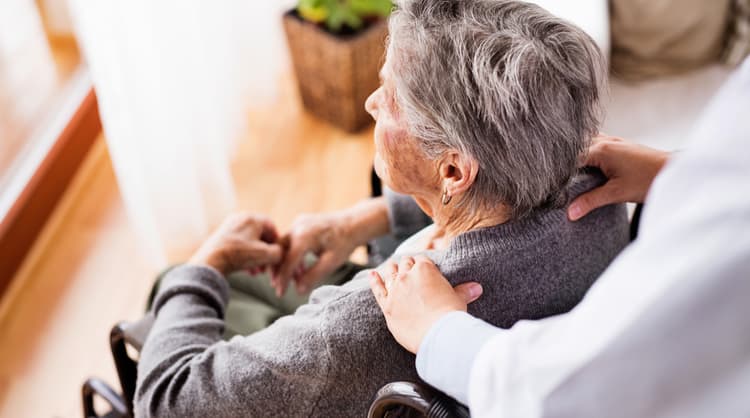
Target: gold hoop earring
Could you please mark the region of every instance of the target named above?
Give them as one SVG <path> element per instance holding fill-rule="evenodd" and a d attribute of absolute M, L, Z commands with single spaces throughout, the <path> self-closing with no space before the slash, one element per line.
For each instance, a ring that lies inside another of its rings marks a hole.
<path fill-rule="evenodd" d="M 443 205 L 447 205 L 452 200 L 452 196 L 449 195 L 447 189 L 443 191 L 442 198 L 442 203 Z"/>

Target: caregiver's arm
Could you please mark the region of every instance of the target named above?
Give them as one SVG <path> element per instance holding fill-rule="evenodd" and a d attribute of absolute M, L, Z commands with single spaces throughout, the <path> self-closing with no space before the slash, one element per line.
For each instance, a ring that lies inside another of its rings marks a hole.
<path fill-rule="evenodd" d="M 627 202 L 640 203 L 644 201 L 654 179 L 669 159 L 670 153 L 622 140 L 618 138 L 601 135 L 594 139 L 581 165 L 597 167 L 604 173 L 608 180 L 605 184 L 579 196 L 570 205 L 568 209 L 568 215 L 571 220 L 578 220 L 594 209 L 610 204 Z"/>
<path fill-rule="evenodd" d="M 390 277 L 382 277 L 375 269 L 370 272 L 370 284 L 375 297 L 385 316 L 388 328 L 400 344 L 409 351 L 417 354 L 417 371 L 424 380 L 462 402 L 468 403 L 467 392 L 471 367 L 481 347 L 500 330 L 466 313 L 468 304 L 481 296 L 482 286 L 474 282 L 464 283 L 453 288 L 432 262 L 424 256 L 403 257 L 399 264 L 390 266 Z"/>

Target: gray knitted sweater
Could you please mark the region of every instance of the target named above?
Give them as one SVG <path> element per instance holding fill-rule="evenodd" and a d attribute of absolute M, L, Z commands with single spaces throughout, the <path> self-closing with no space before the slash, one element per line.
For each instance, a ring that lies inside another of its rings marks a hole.
<path fill-rule="evenodd" d="M 171 271 L 165 278 L 154 303 L 155 322 L 141 353 L 135 406 L 138 417 L 364 417 L 375 393 L 384 384 L 397 380 L 418 381 L 413 355 L 401 348 L 388 332 L 382 315 L 370 291 L 365 270 L 344 286 L 324 286 L 314 291 L 308 304 L 257 333 L 222 341 L 223 315 L 228 299 L 227 283 L 217 271 L 207 267 L 183 266 Z M 425 252 L 453 284 L 474 280 L 482 282 L 484 295 L 469 307 L 469 312 L 497 326 L 508 327 L 520 319 L 540 318 L 568 311 L 578 302 L 595 279 L 627 243 L 627 221 L 624 206 L 603 207 L 577 223 L 567 221 L 564 209 L 544 210 L 522 220 L 467 232 L 455 238 L 446 250 Z M 571 196 L 591 188 L 597 182 L 588 177 L 571 185 Z M 394 215 L 410 206 L 393 194 L 389 199 Z"/>

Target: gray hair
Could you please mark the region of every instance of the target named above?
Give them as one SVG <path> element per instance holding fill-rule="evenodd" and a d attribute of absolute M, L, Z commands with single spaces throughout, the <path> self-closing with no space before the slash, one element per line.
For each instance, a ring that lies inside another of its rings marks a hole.
<path fill-rule="evenodd" d="M 477 160 L 479 165 L 477 177 L 462 203 L 477 207 L 495 208 L 502 204 L 509 206 L 511 218 L 520 218 L 540 207 L 558 206 L 564 203 L 566 186 L 576 171 L 577 162 L 598 130 L 601 114 L 599 99 L 605 85 L 605 68 L 601 54 L 593 40 L 580 29 L 535 5 L 518 1 L 486 0 L 400 0 L 391 17 L 388 60 L 395 86 L 395 101 L 409 133 L 421 143 L 422 148 L 430 158 L 437 158 L 448 149 L 454 149 Z"/>

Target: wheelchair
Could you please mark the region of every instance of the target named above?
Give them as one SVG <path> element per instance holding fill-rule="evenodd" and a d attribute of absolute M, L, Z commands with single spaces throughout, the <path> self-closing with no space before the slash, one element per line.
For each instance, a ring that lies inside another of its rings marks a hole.
<path fill-rule="evenodd" d="M 136 389 L 138 353 L 141 349 L 154 321 L 154 315 L 149 313 L 136 322 L 120 322 L 112 328 L 109 338 L 110 347 L 122 393 L 118 392 L 105 382 L 97 378 L 88 378 L 82 387 L 83 418 L 133 418 L 133 401 Z M 447 395 L 425 384 L 410 382 L 393 382 L 387 384 L 377 391 L 368 411 L 368 418 L 424 417 L 431 418 L 468 418 L 470 415 L 468 407 L 451 398 Z M 635 207 L 630 226 L 630 235 L 631 241 L 636 238 L 643 204 L 639 204 Z M 107 405 L 108 411 L 102 414 L 97 413 L 95 406 L 95 398 L 101 398 Z M 372 196 L 380 195 L 380 182 L 372 171 Z"/>
<path fill-rule="evenodd" d="M 119 323 L 112 328 L 109 341 L 112 354 L 122 392 L 118 392 L 105 382 L 97 378 L 90 378 L 83 384 L 82 391 L 83 412 L 84 418 L 133 418 L 133 400 L 136 388 L 137 362 L 137 354 L 140 350 L 154 321 L 154 316 L 150 313 L 133 323 L 123 322 Z M 386 385 L 377 392 L 369 410 L 368 417 L 373 418 L 400 417 L 469 418 L 468 408 L 442 393 L 427 386 L 409 382 L 394 382 Z M 94 402 L 97 397 L 105 401 L 109 410 L 102 414 L 97 413 Z"/>

